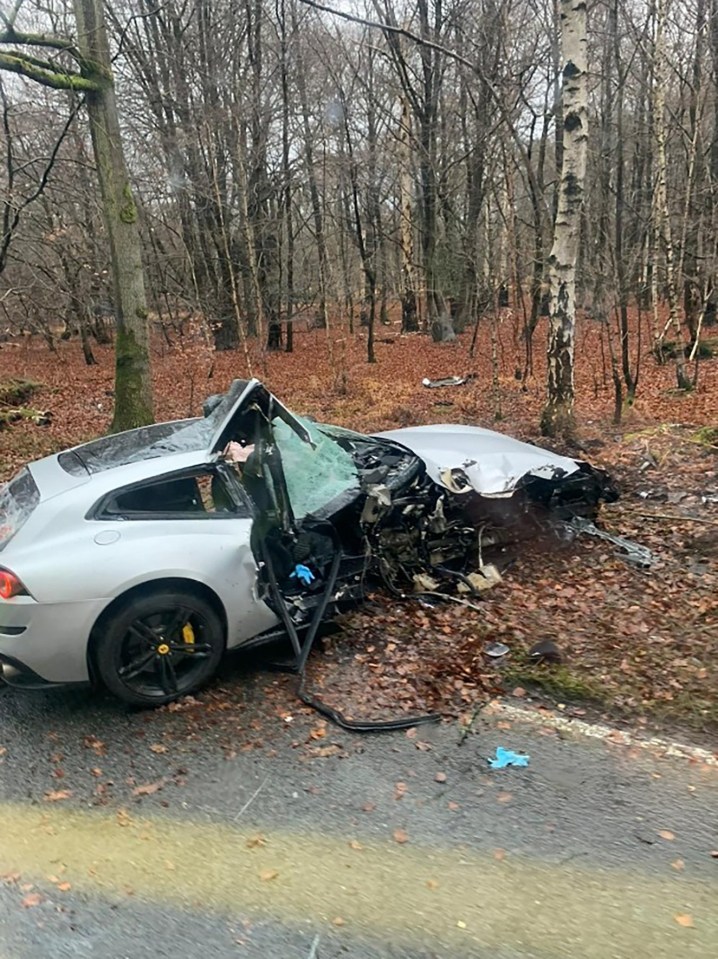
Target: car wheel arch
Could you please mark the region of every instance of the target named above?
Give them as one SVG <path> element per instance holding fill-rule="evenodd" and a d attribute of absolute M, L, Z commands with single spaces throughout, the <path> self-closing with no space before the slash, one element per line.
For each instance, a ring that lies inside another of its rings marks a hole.
<path fill-rule="evenodd" d="M 221 619 L 226 647 L 228 624 L 227 614 L 224 604 L 216 592 L 207 585 L 196 580 L 179 577 L 166 577 L 147 581 L 130 588 L 116 597 L 105 607 L 97 618 L 91 630 L 87 649 L 88 669 L 92 680 L 96 681 L 96 670 L 94 660 L 94 651 L 103 626 L 113 614 L 135 599 L 170 590 L 178 590 L 200 597 L 210 603 Z"/>

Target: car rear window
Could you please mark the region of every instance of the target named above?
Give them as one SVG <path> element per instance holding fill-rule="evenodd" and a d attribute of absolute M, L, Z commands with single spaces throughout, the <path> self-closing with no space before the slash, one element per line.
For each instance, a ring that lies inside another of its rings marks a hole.
<path fill-rule="evenodd" d="M 7 484 L 0 488 L 0 551 L 25 523 L 40 500 L 40 494 L 37 486 L 28 468 L 24 468 Z"/>
<path fill-rule="evenodd" d="M 102 437 L 58 454 L 58 463 L 66 472 L 75 475 L 91 474 L 144 459 L 158 457 L 169 452 L 188 451 L 204 448 L 214 428 L 207 420 L 193 419 L 156 424 L 117 434 Z"/>

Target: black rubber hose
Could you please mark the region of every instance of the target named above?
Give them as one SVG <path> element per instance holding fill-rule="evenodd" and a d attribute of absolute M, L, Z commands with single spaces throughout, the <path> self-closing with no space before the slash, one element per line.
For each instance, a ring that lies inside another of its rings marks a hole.
<path fill-rule="evenodd" d="M 336 531 L 331 524 L 326 524 L 335 548 L 335 552 L 323 594 L 316 608 L 303 643 L 300 642 L 296 627 L 289 614 L 285 600 L 279 586 L 269 552 L 262 543 L 262 553 L 267 566 L 272 594 L 279 608 L 281 618 L 290 637 L 297 660 L 295 668 L 299 675 L 296 693 L 301 701 L 346 730 L 357 732 L 380 732 L 397 731 L 429 723 L 438 722 L 441 718 L 439 714 L 427 714 L 422 716 L 386 721 L 355 721 L 347 719 L 342 713 L 306 693 L 304 689 L 306 663 L 337 580 L 342 554 L 341 548 Z"/>

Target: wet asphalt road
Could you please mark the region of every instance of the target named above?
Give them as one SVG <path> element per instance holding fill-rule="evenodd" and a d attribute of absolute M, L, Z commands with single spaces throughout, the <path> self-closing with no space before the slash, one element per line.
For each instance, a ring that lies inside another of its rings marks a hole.
<path fill-rule="evenodd" d="M 0 959 L 40 957 L 276 957 L 280 959 L 427 959 L 431 957 L 712 957 L 718 955 L 718 812 L 718 770 L 698 762 L 658 758 L 650 751 L 576 738 L 536 724 L 483 715 L 465 737 L 455 725 L 416 728 L 415 732 L 360 736 L 322 725 L 316 716 L 296 710 L 288 677 L 230 672 L 223 686 L 176 711 L 134 712 L 82 689 L 34 694 L 0 692 Z M 531 755 L 529 768 L 490 771 L 485 760 L 499 744 Z"/>

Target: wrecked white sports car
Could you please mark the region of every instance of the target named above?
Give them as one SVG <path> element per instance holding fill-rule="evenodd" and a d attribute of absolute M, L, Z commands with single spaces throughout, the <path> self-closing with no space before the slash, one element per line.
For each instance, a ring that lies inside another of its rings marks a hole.
<path fill-rule="evenodd" d="M 99 439 L 29 464 L 0 491 L 0 665 L 6 682 L 32 687 L 97 680 L 122 699 L 135 704 L 163 704 L 198 688 L 212 676 L 225 650 L 289 635 L 300 672 L 319 624 L 345 601 L 360 599 L 368 582 L 379 578 L 393 590 L 411 591 L 419 574 L 471 583 L 466 574 L 481 567 L 482 550 L 505 534 L 506 528 L 545 516 L 593 518 L 600 502 L 617 496 L 606 474 L 588 465 L 477 427 L 442 425 L 402 429 L 371 436 L 309 421 L 291 413 L 260 382 L 235 380 L 227 394 L 207 401 L 204 418 L 159 424 Z"/>

